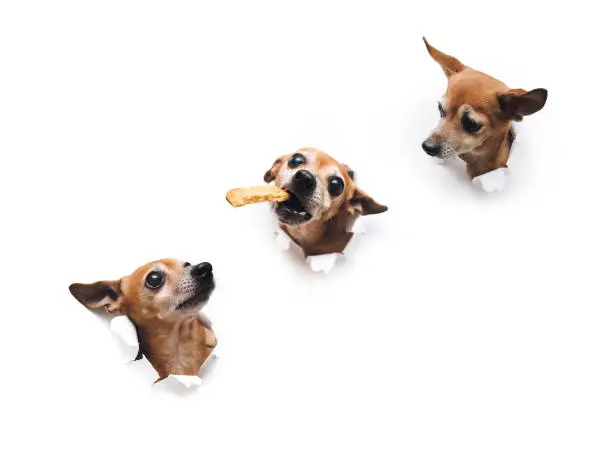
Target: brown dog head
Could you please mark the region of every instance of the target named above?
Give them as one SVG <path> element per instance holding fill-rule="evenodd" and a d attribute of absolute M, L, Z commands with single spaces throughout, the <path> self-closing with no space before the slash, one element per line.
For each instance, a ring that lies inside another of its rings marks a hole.
<path fill-rule="evenodd" d="M 214 288 L 214 278 L 211 264 L 205 262 L 194 266 L 174 259 L 164 259 L 149 263 L 135 270 L 132 274 L 115 281 L 101 281 L 90 284 L 72 284 L 69 288 L 73 296 L 87 308 L 96 310 L 102 308 L 108 312 L 125 314 L 138 325 L 154 319 L 176 318 L 197 313 L 209 298 Z"/>
<path fill-rule="evenodd" d="M 274 210 L 280 222 L 288 226 L 298 226 L 310 223 L 328 221 L 343 211 L 351 215 L 365 215 L 382 213 L 386 211 L 387 207 L 378 203 L 355 185 L 353 172 L 345 165 L 341 164 L 324 152 L 313 148 L 302 148 L 294 153 L 278 158 L 264 176 L 266 182 L 274 182 L 276 186 L 284 189 L 290 193 L 290 199 L 284 202 L 274 204 Z"/>
<path fill-rule="evenodd" d="M 547 99 L 547 90 L 539 88 L 528 92 L 522 89 L 510 89 L 502 82 L 488 75 L 465 66 L 457 59 L 443 53 L 432 46 L 424 39 L 429 54 L 441 67 L 448 79 L 447 91 L 438 105 L 441 119 L 439 125 L 421 145 L 427 154 L 442 158 L 447 158 L 467 154 L 477 155 L 485 153 L 491 149 L 484 148 L 489 141 L 500 139 L 509 132 L 512 121 L 521 121 L 523 117 L 537 112 L 543 108 Z"/>

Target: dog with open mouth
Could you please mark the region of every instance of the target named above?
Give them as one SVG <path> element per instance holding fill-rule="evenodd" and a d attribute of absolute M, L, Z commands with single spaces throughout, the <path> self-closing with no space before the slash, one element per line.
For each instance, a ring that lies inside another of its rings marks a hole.
<path fill-rule="evenodd" d="M 388 207 L 378 203 L 354 184 L 354 172 L 345 165 L 340 163 L 324 152 L 313 148 L 303 148 L 291 154 L 278 158 L 264 176 L 264 181 L 268 183 L 273 182 L 278 187 L 288 192 L 290 196 L 288 200 L 272 204 L 273 210 L 277 217 L 281 228 L 303 251 L 306 256 L 314 256 L 337 253 L 342 253 L 352 237 L 352 225 L 359 216 L 386 212 Z"/>
<path fill-rule="evenodd" d="M 139 355 L 144 355 L 158 373 L 160 382 L 171 375 L 186 376 L 198 376 L 201 366 L 208 358 L 218 343 L 210 324 L 205 324 L 199 314 L 200 310 L 206 303 L 214 290 L 215 284 L 212 265 L 207 262 L 194 265 L 173 259 L 164 259 L 149 263 L 135 270 L 132 274 L 113 281 L 101 281 L 90 284 L 74 283 L 69 288 L 71 294 L 81 303 L 88 308 L 94 310 L 102 309 L 108 313 L 125 314 L 135 327 L 140 347 Z"/>
<path fill-rule="evenodd" d="M 507 163 L 515 136 L 513 122 L 521 121 L 524 116 L 531 115 L 541 110 L 545 105 L 548 94 L 547 90 L 540 88 L 529 91 L 521 89 L 511 89 L 499 80 L 466 66 L 457 59 L 442 52 L 432 46 L 423 38 L 430 56 L 441 66 L 448 80 L 446 93 L 438 104 L 440 119 L 438 126 L 422 144 L 422 148 L 428 155 L 442 159 L 459 157 L 466 163 L 467 173 L 472 179 L 502 168 L 507 168 Z"/>

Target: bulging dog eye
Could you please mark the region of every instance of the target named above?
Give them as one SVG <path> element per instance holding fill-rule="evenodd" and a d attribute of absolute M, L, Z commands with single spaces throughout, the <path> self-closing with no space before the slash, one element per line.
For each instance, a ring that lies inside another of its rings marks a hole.
<path fill-rule="evenodd" d="M 290 160 L 289 159 L 288 166 L 293 169 L 297 167 L 306 163 L 306 158 L 301 154 L 298 153 L 294 154 Z"/>
<path fill-rule="evenodd" d="M 465 131 L 469 133 L 475 133 L 479 131 L 482 126 L 481 124 L 473 120 L 469 117 L 467 113 L 464 113 L 461 120 L 462 126 Z"/>
<path fill-rule="evenodd" d="M 442 118 L 446 116 L 446 113 L 441 103 L 438 103 L 438 108 L 440 115 Z"/>
<path fill-rule="evenodd" d="M 344 189 L 344 183 L 343 181 L 340 177 L 334 176 L 329 179 L 328 188 L 329 193 L 333 196 L 337 196 L 341 195 Z"/>
<path fill-rule="evenodd" d="M 159 289 L 163 285 L 164 281 L 164 273 L 157 271 L 151 271 L 147 276 L 145 280 L 145 284 L 148 288 L 153 289 Z"/>

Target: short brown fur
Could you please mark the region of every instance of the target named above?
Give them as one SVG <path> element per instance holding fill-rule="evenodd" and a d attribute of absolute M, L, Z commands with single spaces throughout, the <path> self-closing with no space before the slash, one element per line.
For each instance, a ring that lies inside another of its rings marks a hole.
<path fill-rule="evenodd" d="M 333 253 L 342 253 L 354 235 L 350 230 L 353 222 L 361 215 L 376 214 L 384 212 L 389 208 L 378 203 L 355 185 L 353 171 L 346 165 L 342 164 L 326 153 L 314 148 L 306 147 L 297 151 L 310 155 L 314 160 L 308 166 L 313 172 L 318 173 L 330 167 L 335 168 L 340 172 L 345 185 L 343 193 L 334 199 L 328 209 L 318 218 L 298 226 L 280 225 L 281 229 L 287 233 L 295 243 L 303 249 L 305 255 L 309 256 Z M 265 173 L 264 178 L 266 182 L 275 181 L 277 186 L 282 187 L 286 185 L 280 182 L 279 171 L 289 160 L 293 154 L 289 154 L 279 158 L 273 163 L 272 168 Z"/>
<path fill-rule="evenodd" d="M 142 266 L 129 275 L 117 281 L 106 281 L 90 284 L 72 284 L 69 291 L 83 304 L 92 310 L 102 308 L 111 314 L 115 312 L 127 315 L 137 329 L 141 350 L 157 372 L 161 381 L 172 374 L 197 376 L 202 365 L 208 358 L 217 343 L 215 333 L 201 321 L 196 310 L 168 312 L 164 303 L 155 296 L 143 291 L 144 279 L 154 265 L 162 265 L 167 268 L 167 283 L 175 284 L 185 268 L 182 262 L 172 259 L 163 259 Z"/>
<path fill-rule="evenodd" d="M 429 54 L 441 67 L 449 80 L 443 106 L 445 113 L 439 126 L 426 141 L 435 144 L 444 144 L 448 151 L 452 151 L 465 161 L 468 175 L 472 178 L 499 168 L 506 168 L 514 136 L 512 122 L 522 120 L 523 116 L 533 114 L 543 108 L 547 98 L 547 91 L 541 88 L 528 92 L 522 89 L 510 89 L 502 82 L 486 74 L 466 66 L 457 59 L 438 50 L 432 46 L 424 39 Z M 474 117 L 476 121 L 482 125 L 479 132 L 469 133 L 462 128 L 461 120 L 465 112 Z"/>

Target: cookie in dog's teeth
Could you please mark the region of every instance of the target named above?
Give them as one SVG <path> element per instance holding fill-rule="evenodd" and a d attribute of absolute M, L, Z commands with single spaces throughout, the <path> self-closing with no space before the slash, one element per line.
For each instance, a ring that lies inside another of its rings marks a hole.
<path fill-rule="evenodd" d="M 268 185 L 264 186 L 259 186 L 233 189 L 227 192 L 226 197 L 227 201 L 234 207 L 240 207 L 245 205 L 266 202 L 282 202 L 288 200 L 290 197 L 289 193 L 282 189 L 275 186 Z"/>
<path fill-rule="evenodd" d="M 355 185 L 352 170 L 322 151 L 312 148 L 302 148 L 291 154 L 284 155 L 276 159 L 264 175 L 264 180 L 288 191 L 289 197 L 286 201 L 274 204 L 272 209 L 277 218 L 282 230 L 302 249 L 305 255 L 342 253 L 353 236 L 350 228 L 357 217 L 385 212 L 387 207 L 378 203 Z"/>

